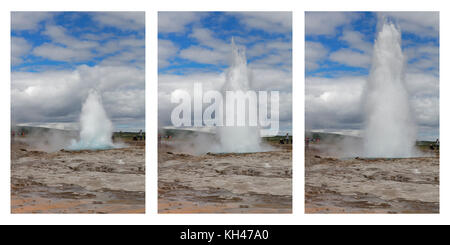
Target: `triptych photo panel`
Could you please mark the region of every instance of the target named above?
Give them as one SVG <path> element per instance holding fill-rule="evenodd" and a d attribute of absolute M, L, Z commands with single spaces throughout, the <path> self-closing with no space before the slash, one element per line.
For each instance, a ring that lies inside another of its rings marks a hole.
<path fill-rule="evenodd" d="M 439 68 L 440 46 L 439 12 L 235 11 L 156 11 L 157 29 L 150 33 L 146 11 L 51 12 L 11 11 L 11 63 L 10 186 L 10 214 L 46 213 L 51 214 L 231 214 L 399 214 L 440 214 L 440 72 Z M 146 75 L 146 63 L 156 59 L 157 81 Z M 292 188 L 304 182 L 301 210 Z M 304 30 L 304 46 L 294 46 L 293 34 Z M 295 126 L 294 114 L 304 114 L 304 124 Z M 293 18 L 304 15 L 304 26 L 293 25 Z M 156 171 L 157 181 L 146 182 L 149 171 Z M 157 117 L 156 127 L 146 127 L 146 121 Z M 157 53 L 145 52 L 157 40 Z M 293 71 L 303 70 L 304 77 L 293 76 Z M 294 177 L 294 171 L 304 170 L 304 176 Z M 297 100 L 302 100 L 304 107 L 293 106 Z M 157 91 L 149 90 L 149 83 L 156 84 Z M 151 106 L 158 115 L 147 115 Z M 156 99 L 146 104 L 149 94 Z"/>

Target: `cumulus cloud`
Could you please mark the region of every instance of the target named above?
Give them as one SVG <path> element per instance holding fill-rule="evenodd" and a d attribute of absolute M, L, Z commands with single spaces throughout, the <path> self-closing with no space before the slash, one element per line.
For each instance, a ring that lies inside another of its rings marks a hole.
<path fill-rule="evenodd" d="M 160 126 L 168 126 L 172 125 L 170 119 L 171 112 L 176 105 L 170 102 L 171 93 L 179 89 L 189 92 L 193 97 L 193 87 L 194 83 L 201 83 L 204 92 L 210 90 L 221 90 L 225 82 L 225 72 L 220 73 L 206 72 L 198 72 L 186 75 L 164 74 L 160 74 L 158 80 L 158 114 Z M 290 73 L 273 69 L 271 70 L 253 70 L 253 79 L 252 88 L 256 91 L 271 91 L 275 90 L 280 91 L 280 109 L 279 113 L 280 119 L 280 127 L 285 129 L 291 127 L 290 123 L 292 119 L 292 94 L 291 90 L 292 82 L 292 78 Z M 203 109 L 205 109 L 207 105 L 205 104 Z"/>
<path fill-rule="evenodd" d="M 337 12 L 305 12 L 305 35 L 336 35 L 336 28 L 340 26 L 348 24 L 359 17 L 359 14 L 355 13 Z"/>
<path fill-rule="evenodd" d="M 428 36 L 437 37 L 439 34 L 439 12 L 411 12 L 406 11 L 402 12 L 383 12 L 379 14 L 382 16 L 386 16 L 395 19 L 403 32 L 410 33 L 423 37 Z"/>
<path fill-rule="evenodd" d="M 247 57 L 252 60 L 250 66 L 254 68 L 265 69 L 270 69 L 276 66 L 277 68 L 289 71 L 292 69 L 292 44 L 290 41 L 276 40 L 268 40 L 263 42 L 259 42 L 252 46 L 247 50 Z"/>
<path fill-rule="evenodd" d="M 248 28 L 253 29 L 263 30 L 269 33 L 287 33 L 292 31 L 292 16 L 291 12 L 277 12 L 274 11 L 270 12 L 237 12 L 233 14 L 239 17 L 239 21 Z"/>
<path fill-rule="evenodd" d="M 225 53 L 217 50 L 211 49 L 195 46 L 191 46 L 190 48 L 184 49 L 180 51 L 180 57 L 186 59 L 200 63 L 207 64 L 225 64 L 228 60 L 229 56 Z"/>
<path fill-rule="evenodd" d="M 52 18 L 53 14 L 49 12 L 11 12 L 11 29 L 14 31 L 36 31 L 38 30 L 41 23 L 42 22 L 51 18 Z"/>
<path fill-rule="evenodd" d="M 80 61 L 87 60 L 93 57 L 93 54 L 88 50 L 82 50 L 65 47 L 59 46 L 52 44 L 47 43 L 33 49 L 33 55 L 38 56 L 52 60 L 61 61 L 72 62 L 76 62 Z"/>
<path fill-rule="evenodd" d="M 193 12 L 158 12 L 158 33 L 167 33 L 182 32 L 186 31 L 186 25 L 198 20 L 205 14 Z"/>
<path fill-rule="evenodd" d="M 12 61 L 11 84 L 11 91 L 12 123 L 15 124 L 73 129 L 77 124 L 82 105 L 90 89 L 96 89 L 102 97 L 105 109 L 112 120 L 117 130 L 138 130 L 143 128 L 145 124 L 145 74 L 144 70 L 145 56 L 145 41 L 143 35 L 145 21 L 143 12 L 111 12 L 59 13 L 21 12 L 12 14 L 12 22 L 13 30 L 11 56 Z M 84 14 L 87 20 L 92 19 L 88 26 L 69 25 L 71 20 L 79 17 Z M 34 30 L 32 38 L 23 32 L 17 32 L 17 30 Z M 57 14 L 65 17 L 63 22 L 56 18 Z M 24 21 L 28 16 L 30 21 Z M 24 63 L 22 67 L 16 66 Z"/>
<path fill-rule="evenodd" d="M 105 108 L 108 114 L 113 121 L 125 118 L 144 118 L 144 108 L 145 104 L 144 97 L 144 76 L 142 71 L 132 67 L 111 67 L 103 66 L 90 67 L 83 65 L 72 71 L 48 71 L 39 73 L 29 72 L 16 72 L 12 74 L 11 94 L 12 100 L 12 119 L 17 123 L 38 122 L 43 123 L 47 122 L 51 123 L 60 122 L 77 122 L 81 107 L 90 89 L 96 89 L 102 95 Z"/>
<path fill-rule="evenodd" d="M 134 30 L 140 30 L 145 28 L 145 12 L 97 12 L 92 15 L 93 19 L 102 26 L 108 26 L 117 28 L 125 31 Z"/>
<path fill-rule="evenodd" d="M 11 40 L 11 61 L 12 65 L 18 65 L 22 63 L 23 61 L 24 56 L 28 55 L 32 47 L 31 44 L 26 41 L 26 39 L 19 37 L 12 37 Z"/>
<path fill-rule="evenodd" d="M 420 72 L 429 71 L 438 76 L 439 70 L 439 47 L 432 43 L 425 43 L 420 45 L 414 45 L 403 50 L 408 59 L 409 63 L 407 69 L 412 72 Z"/>
<path fill-rule="evenodd" d="M 99 45 L 97 42 L 81 40 L 74 37 L 68 34 L 66 29 L 64 27 L 55 25 L 47 25 L 45 30 L 41 33 L 44 35 L 48 36 L 52 41 L 53 42 L 59 44 L 64 45 L 73 49 L 88 49 L 96 47 Z"/>
<path fill-rule="evenodd" d="M 369 29 L 360 26 L 365 25 L 372 28 L 384 18 L 390 19 L 397 24 L 405 35 L 403 41 L 403 52 L 407 58 L 405 74 L 405 83 L 409 96 L 411 107 L 419 130 L 418 135 L 419 139 L 434 139 L 439 136 L 439 39 L 439 12 L 384 12 L 373 15 L 369 14 L 364 16 L 359 13 L 341 12 L 306 12 L 306 24 L 305 61 L 306 71 L 313 71 L 320 68 L 329 72 L 322 71 L 313 73 L 306 77 L 305 90 L 306 129 L 309 130 L 358 135 L 363 128 L 363 112 L 364 92 L 367 76 L 370 70 L 373 43 L 368 38 Z M 364 72 L 356 73 L 347 67 L 358 68 Z M 355 20 L 361 18 L 357 25 Z M 328 77 L 332 73 L 332 78 Z"/>
<path fill-rule="evenodd" d="M 361 105 L 361 96 L 363 92 L 366 81 L 366 77 L 341 77 L 339 78 L 306 78 L 305 85 L 305 108 L 306 128 L 310 130 L 313 129 L 321 129 L 326 128 L 336 130 L 359 128 L 362 122 Z"/>
<path fill-rule="evenodd" d="M 206 28 L 193 28 L 191 33 L 189 36 L 192 38 L 196 39 L 196 40 L 200 45 L 212 48 L 221 49 L 221 50 L 226 49 L 227 43 L 221 39 L 216 38 L 212 35 L 214 35 L 212 31 Z"/>
<path fill-rule="evenodd" d="M 329 55 L 329 59 L 332 61 L 347 65 L 348 66 L 365 68 L 369 68 L 371 61 L 371 55 L 348 49 L 341 49 L 335 52 L 334 52 Z"/>
<path fill-rule="evenodd" d="M 33 49 L 33 55 L 51 60 L 69 62 L 76 62 L 87 61 L 93 58 L 107 56 L 101 63 L 107 65 L 120 65 L 132 63 L 139 67 L 143 68 L 144 64 L 144 56 L 145 40 L 132 35 L 122 37 L 112 38 L 109 36 L 105 36 L 101 39 L 90 38 L 90 40 L 86 40 L 81 38 L 77 38 L 69 34 L 68 30 L 61 26 L 55 25 L 47 25 L 42 34 L 48 37 L 52 41 L 43 44 Z M 111 16 L 107 15 L 109 19 L 118 14 L 114 14 Z M 100 15 L 105 15 L 105 12 Z M 100 43 L 101 40 L 103 44 Z"/>
<path fill-rule="evenodd" d="M 327 57 L 328 53 L 328 49 L 325 47 L 319 42 L 305 41 L 305 64 L 306 70 L 314 70 L 320 67 L 318 63 L 322 61 Z"/>
<path fill-rule="evenodd" d="M 167 67 L 170 63 L 169 59 L 177 54 L 178 50 L 176 46 L 173 42 L 169 40 L 159 39 L 158 42 L 158 67 L 161 68 Z"/>
<path fill-rule="evenodd" d="M 339 40 L 346 42 L 351 49 L 355 49 L 366 53 L 371 53 L 373 48 L 373 44 L 370 42 L 363 40 L 365 39 L 363 34 L 357 31 L 348 30 L 344 30 L 342 34 L 339 38 Z"/>
<path fill-rule="evenodd" d="M 178 89 L 182 89 L 192 93 L 193 83 L 202 83 L 204 91 L 212 89 L 220 91 L 225 82 L 226 70 L 230 63 L 231 53 L 231 39 L 233 35 L 236 45 L 245 50 L 251 73 L 252 89 L 259 91 L 269 91 L 276 90 L 280 91 L 280 127 L 284 130 L 290 131 L 292 124 L 292 44 L 291 40 L 292 22 L 291 12 L 228 12 L 215 15 L 211 13 L 200 12 L 160 12 L 158 21 L 159 25 L 159 52 L 158 57 L 159 68 L 165 68 L 159 73 L 158 86 L 158 102 L 159 123 L 161 127 L 171 125 L 170 116 L 172 110 L 176 105 L 170 102 L 171 93 Z M 238 21 L 239 25 L 234 30 L 221 29 L 221 24 L 227 20 Z M 275 35 L 269 38 L 262 35 L 260 31 Z M 177 40 L 182 35 L 186 38 L 181 41 Z M 203 21 L 212 18 L 214 23 Z M 248 34 L 255 30 L 259 34 Z"/>
<path fill-rule="evenodd" d="M 348 30 L 344 30 L 342 34 L 338 39 L 344 42 L 349 48 L 342 48 L 328 55 L 329 60 L 341 64 L 352 67 L 369 68 L 370 66 L 372 54 L 372 48 L 373 44 L 369 42 L 364 40 L 364 35 L 357 31 Z"/>
<path fill-rule="evenodd" d="M 364 114 L 362 105 L 364 100 L 363 96 L 367 77 L 363 76 L 349 76 L 345 77 L 333 78 L 307 77 L 305 83 L 305 106 L 306 130 L 325 130 L 329 132 L 342 133 L 346 133 L 353 130 L 360 131 L 363 127 L 363 116 Z M 434 128 L 439 127 L 439 80 L 434 76 L 428 74 L 406 73 L 405 78 L 406 85 L 409 94 L 414 116 L 419 128 Z M 427 133 L 427 138 L 436 136 L 434 130 L 434 134 Z"/>

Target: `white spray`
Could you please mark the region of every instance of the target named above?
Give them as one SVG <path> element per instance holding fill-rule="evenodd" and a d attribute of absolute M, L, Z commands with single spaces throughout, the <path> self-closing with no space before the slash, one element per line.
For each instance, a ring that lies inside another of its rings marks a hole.
<path fill-rule="evenodd" d="M 93 149 L 93 150 L 114 148 L 114 145 L 112 141 L 113 126 L 106 113 L 103 107 L 100 96 L 94 90 L 90 91 L 88 96 L 82 107 L 80 119 L 80 137 L 79 141 L 73 140 L 71 145 L 69 147 L 70 150 Z"/>
<path fill-rule="evenodd" d="M 416 130 L 415 123 L 412 117 L 408 96 L 405 86 L 404 75 L 405 58 L 402 52 L 401 45 L 401 32 L 397 29 L 393 23 L 389 23 L 384 21 L 375 41 L 372 61 L 372 65 L 366 91 L 366 117 L 365 140 L 365 155 L 368 157 L 409 157 L 413 155 L 416 136 Z"/>
<path fill-rule="evenodd" d="M 260 132 L 258 127 L 253 126 L 225 126 L 223 127 L 218 127 L 218 133 L 220 144 L 220 152 L 257 152 L 262 151 Z M 232 51 L 231 65 L 226 74 L 226 81 L 223 87 L 222 92 L 225 97 L 225 91 L 241 91 L 245 92 L 251 89 L 251 80 L 249 68 L 248 68 L 244 50 L 238 48 L 235 44 L 233 37 L 232 39 L 231 47 Z"/>

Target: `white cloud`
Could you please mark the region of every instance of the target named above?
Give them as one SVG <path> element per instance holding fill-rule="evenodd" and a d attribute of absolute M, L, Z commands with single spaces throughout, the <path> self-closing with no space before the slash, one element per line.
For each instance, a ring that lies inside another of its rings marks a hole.
<path fill-rule="evenodd" d="M 292 49 L 292 44 L 291 42 L 275 40 L 273 41 L 268 40 L 264 42 L 260 42 L 250 47 L 246 52 L 247 56 L 251 58 L 263 56 L 271 53 L 274 54 L 284 53 L 286 52 L 291 53 Z"/>
<path fill-rule="evenodd" d="M 198 45 L 193 45 L 179 52 L 179 57 L 200 63 L 207 64 L 223 65 L 229 60 L 230 46 L 229 44 L 222 40 L 214 37 L 212 31 L 208 29 L 204 28 L 193 28 L 192 32 L 188 37 L 194 38 L 198 43 Z"/>
<path fill-rule="evenodd" d="M 47 25 L 45 30 L 41 33 L 51 38 L 51 42 L 45 43 L 33 49 L 32 53 L 37 56 L 52 60 L 70 62 L 76 62 L 85 61 L 97 57 L 101 57 L 105 55 L 110 55 L 101 61 L 103 65 L 125 65 L 129 63 L 132 63 L 139 67 L 143 68 L 144 62 L 145 43 L 144 39 L 133 36 L 126 36 L 108 40 L 100 46 L 99 42 L 101 39 L 82 40 L 82 39 L 71 36 L 67 30 L 61 26 L 53 25 Z"/>
<path fill-rule="evenodd" d="M 414 111 L 415 117 L 416 115 L 416 120 L 419 124 L 419 126 L 422 126 L 438 128 L 439 126 L 439 97 L 419 97 L 412 100 L 412 107 Z"/>
<path fill-rule="evenodd" d="M 348 49 L 341 49 L 335 52 L 334 52 L 329 55 L 329 59 L 332 61 L 347 65 L 348 66 L 365 68 L 369 68 L 371 61 L 371 55 L 364 53 L 362 53 Z"/>
<path fill-rule="evenodd" d="M 129 64 L 132 64 L 142 69 L 144 68 L 145 60 L 145 43 L 144 39 L 140 39 L 135 37 L 129 36 L 131 37 L 125 37 L 120 39 L 114 40 L 109 41 L 97 49 L 100 55 L 110 55 L 100 62 L 103 65 L 125 66 Z"/>
<path fill-rule="evenodd" d="M 131 36 L 128 37 L 126 37 L 117 39 L 113 39 L 106 42 L 100 46 L 95 49 L 100 52 L 101 55 L 108 54 L 116 53 L 123 50 L 141 49 L 142 52 L 145 46 L 145 42 L 144 39 L 141 39 Z"/>
<path fill-rule="evenodd" d="M 11 59 L 12 65 L 18 65 L 22 63 L 23 61 L 23 56 L 27 55 L 30 51 L 32 47 L 24 38 L 18 37 L 13 37 L 15 36 L 11 37 Z"/>
<path fill-rule="evenodd" d="M 169 59 L 177 54 L 178 50 L 178 49 L 173 42 L 169 40 L 159 39 L 158 42 L 158 68 L 162 68 L 166 67 L 170 65 L 170 63 Z"/>
<path fill-rule="evenodd" d="M 305 108 L 307 123 L 306 127 L 313 129 L 331 127 L 329 128 L 345 127 L 348 122 L 351 125 L 361 123 L 361 96 L 363 92 L 366 81 L 366 77 L 342 77 L 340 78 L 306 78 L 305 83 Z"/>
<path fill-rule="evenodd" d="M 89 49 L 97 47 L 100 44 L 96 43 L 98 42 L 81 40 L 73 37 L 68 34 L 66 29 L 61 26 L 51 25 L 47 25 L 45 31 L 42 32 L 42 34 L 46 35 L 51 38 L 52 42 L 55 43 L 64 45 L 72 49 Z"/>
<path fill-rule="evenodd" d="M 336 35 L 336 28 L 340 26 L 346 25 L 350 23 L 354 20 L 358 18 L 359 14 L 355 13 L 345 12 L 305 12 L 305 35 Z"/>
<path fill-rule="evenodd" d="M 306 128 L 309 129 L 342 132 L 346 130 L 361 130 L 363 127 L 364 108 L 362 107 L 364 100 L 364 91 L 367 77 L 363 77 L 347 76 L 349 77 L 331 78 L 322 78 L 312 77 L 306 78 L 305 85 L 305 98 Z M 406 87 L 410 96 L 410 101 L 418 126 L 422 130 L 424 127 L 438 129 L 439 121 L 439 79 L 431 75 L 424 73 L 407 73 L 405 76 Z M 424 132 L 419 132 L 420 136 Z"/>
<path fill-rule="evenodd" d="M 117 28 L 125 31 L 132 30 L 140 30 L 145 28 L 145 12 L 95 12 L 92 16 L 93 20 L 98 22 L 100 26 L 109 26 Z"/>
<path fill-rule="evenodd" d="M 336 51 L 329 54 L 329 59 L 332 61 L 349 66 L 354 67 L 369 68 L 371 61 L 372 54 L 373 44 L 364 40 L 363 34 L 357 31 L 349 30 L 344 30 L 342 34 L 338 39 L 348 44 L 348 48 L 342 48 Z"/>
<path fill-rule="evenodd" d="M 158 32 L 161 33 L 186 32 L 186 25 L 199 20 L 205 13 L 191 12 L 158 12 Z"/>
<path fill-rule="evenodd" d="M 116 67 L 100 66 L 90 67 L 83 65 L 72 71 L 48 71 L 39 73 L 27 72 L 13 72 L 11 86 L 12 112 L 13 123 L 47 123 L 66 122 L 77 123 L 81 107 L 90 89 L 95 89 L 99 91 L 103 98 L 104 106 L 108 114 L 114 122 L 119 121 L 123 121 L 128 118 L 135 118 L 143 121 L 145 110 L 144 89 L 145 85 L 144 80 L 145 76 L 143 70 L 128 66 Z"/>
<path fill-rule="evenodd" d="M 38 56 L 52 60 L 61 61 L 72 62 L 76 62 L 86 60 L 92 58 L 93 54 L 88 50 L 80 50 L 58 46 L 53 44 L 46 43 L 42 45 L 33 49 L 33 55 Z"/>
<path fill-rule="evenodd" d="M 230 47 L 229 43 L 227 43 L 221 39 L 220 39 L 213 37 L 213 33 L 209 29 L 203 28 L 193 28 L 192 32 L 189 36 L 192 38 L 194 38 L 198 41 L 200 45 L 219 50 L 222 52 L 228 52 L 230 51 L 229 47 Z"/>
<path fill-rule="evenodd" d="M 280 128 L 287 129 L 292 128 L 291 122 L 292 116 L 292 43 L 281 38 L 271 40 L 266 38 L 261 39 L 260 35 L 253 35 L 243 38 L 238 35 L 234 40 L 240 48 L 245 48 L 241 45 L 246 43 L 247 51 L 247 56 L 250 60 L 252 88 L 257 91 L 262 90 L 280 90 Z M 226 66 L 230 63 L 231 47 L 229 40 L 220 38 L 215 30 L 203 27 L 198 21 L 203 13 L 198 13 L 194 16 L 186 16 L 182 13 L 164 13 L 159 13 L 159 33 L 180 32 L 187 32 L 187 26 L 192 25 L 191 31 L 187 34 L 190 39 L 195 41 L 189 47 L 179 50 L 174 43 L 161 37 L 159 41 L 159 60 L 160 68 L 171 64 L 167 61 L 176 57 L 204 64 L 209 64 L 221 66 Z M 170 114 L 174 104 L 170 103 L 170 94 L 177 89 L 183 89 L 192 92 L 193 83 L 202 83 L 204 91 L 212 89 L 220 91 L 225 81 L 226 70 L 220 73 L 212 72 L 206 68 L 193 68 L 183 75 L 167 74 L 160 73 L 158 81 L 158 109 L 160 126 L 166 126 L 171 125 Z M 275 12 L 271 13 L 253 12 L 232 12 L 226 14 L 228 18 L 232 15 L 238 19 L 240 24 L 245 26 L 247 30 L 262 30 L 267 32 L 285 35 L 284 34 L 292 31 L 291 12 Z M 180 22 L 176 20 L 182 14 Z M 187 71 L 179 69 L 175 71 Z"/>
<path fill-rule="evenodd" d="M 24 31 L 28 30 L 33 31 L 37 31 L 41 22 L 52 18 L 53 14 L 49 12 L 11 12 L 11 29 L 14 31 Z"/>
<path fill-rule="evenodd" d="M 143 55 L 143 50 L 137 49 L 132 49 L 134 50 L 126 51 L 122 51 L 119 53 L 108 57 L 104 59 L 100 62 L 100 65 L 113 66 L 134 65 L 140 69 L 144 69 L 145 61 L 145 59 Z"/>
<path fill-rule="evenodd" d="M 251 29 L 256 29 L 263 30 L 269 33 L 286 33 L 292 31 L 292 12 L 278 12 L 273 11 L 269 12 L 243 12 L 231 13 L 234 15 L 238 16 L 242 24 Z"/>
<path fill-rule="evenodd" d="M 317 130 L 327 132 L 360 132 L 364 127 L 364 110 L 362 106 L 364 102 L 364 92 L 367 76 L 355 76 L 344 70 L 336 70 L 333 74 L 336 78 L 307 77 L 305 87 L 306 130 Z M 434 41 L 424 42 L 419 40 L 408 38 L 403 44 L 403 51 L 408 60 L 405 73 L 405 84 L 409 94 L 410 104 L 418 125 L 420 139 L 429 139 L 439 135 L 439 47 Z M 331 53 L 324 48 L 324 44 L 317 42 L 305 41 L 305 61 L 307 70 L 313 70 L 321 66 L 320 62 L 327 60 L 353 67 L 369 68 L 371 63 L 372 49 L 373 44 L 366 39 L 364 34 L 352 28 L 351 22 L 355 20 L 358 15 L 351 16 L 351 13 L 326 12 L 328 13 L 308 12 L 306 16 L 306 35 L 325 35 L 329 38 L 337 39 L 343 46 L 339 49 Z M 411 33 L 423 38 L 436 38 L 439 34 L 439 17 L 437 12 L 390 12 L 386 13 L 379 13 L 378 17 L 387 16 L 400 26 L 403 33 Z M 342 35 L 337 35 L 342 28 Z"/>
<path fill-rule="evenodd" d="M 181 50 L 179 54 L 180 57 L 186 59 L 200 63 L 207 64 L 226 64 L 229 59 L 229 54 L 218 50 L 205 48 L 197 46 L 192 46 L 188 48 Z"/>
<path fill-rule="evenodd" d="M 170 97 L 172 92 L 178 89 L 182 89 L 187 91 L 192 94 L 193 87 L 194 83 L 202 83 L 203 91 L 214 90 L 221 91 L 226 79 L 225 72 L 221 73 L 208 73 L 199 72 L 186 75 L 160 74 L 158 80 L 158 113 L 160 126 L 171 126 L 170 115 L 172 109 L 177 105 L 170 103 Z M 282 71 L 273 68 L 271 69 L 254 69 L 252 73 L 252 89 L 256 91 L 280 91 L 280 128 L 291 128 L 290 124 L 292 117 L 292 77 L 290 72 Z"/>
<path fill-rule="evenodd" d="M 407 66 L 408 71 L 413 72 L 423 72 L 428 71 L 438 76 L 439 70 L 439 47 L 434 45 L 433 43 L 423 43 L 425 44 L 415 45 L 407 48 L 403 50 L 403 51 L 410 63 Z"/>
<path fill-rule="evenodd" d="M 89 13 L 98 24 L 87 27 L 73 27 L 67 29 L 50 19 L 52 15 L 28 13 L 13 14 L 12 25 L 21 30 L 42 28 L 38 33 L 45 42 L 33 48 L 31 44 L 34 40 L 13 36 L 11 53 L 13 65 L 19 64 L 29 54 L 51 60 L 68 62 L 73 70 L 60 70 L 61 66 L 48 64 L 42 65 L 36 64 L 31 56 L 27 69 L 31 67 L 41 72 L 24 72 L 13 70 L 11 77 L 11 92 L 12 120 L 13 124 L 34 125 L 45 125 L 54 127 L 75 125 L 78 121 L 81 107 L 90 89 L 95 89 L 102 95 L 104 107 L 117 128 L 121 130 L 132 130 L 145 127 L 145 74 L 144 69 L 145 55 L 145 40 L 141 37 L 145 22 L 143 12 L 100 12 Z M 133 35 L 119 35 L 103 32 L 95 33 L 99 27 L 114 27 L 125 31 L 136 30 L 140 33 Z M 81 65 L 76 66 L 75 62 L 101 62 L 93 66 Z M 79 14 L 63 15 L 68 18 L 78 18 Z M 24 21 L 30 15 L 30 23 Z M 81 32 L 80 36 L 75 35 Z"/>
<path fill-rule="evenodd" d="M 415 97 L 439 97 L 439 78 L 435 76 L 428 73 L 405 73 L 405 82 L 409 93 Z"/>
<path fill-rule="evenodd" d="M 47 25 L 45 29 L 42 34 L 47 36 L 51 39 L 51 43 L 45 43 L 33 49 L 33 53 L 34 55 L 49 59 L 58 61 L 75 62 L 86 60 L 91 58 L 95 55 L 90 51 L 99 45 L 97 42 L 80 40 L 73 37 L 68 34 L 66 29 L 61 26 L 51 25 Z"/>
<path fill-rule="evenodd" d="M 306 41 L 305 42 L 305 62 L 306 70 L 314 70 L 320 67 L 318 63 L 322 61 L 327 57 L 328 53 L 328 49 L 318 42 Z"/>
<path fill-rule="evenodd" d="M 349 46 L 349 48 L 358 50 L 369 54 L 371 53 L 373 48 L 373 44 L 364 40 L 364 35 L 361 33 L 357 31 L 348 30 L 344 30 L 341 37 L 339 39 L 346 42 Z"/>
<path fill-rule="evenodd" d="M 412 33 L 419 36 L 426 36 L 437 37 L 439 34 L 439 12 L 410 12 L 407 11 L 403 12 L 384 12 L 378 13 L 382 16 L 390 17 L 395 19 L 403 32 L 407 32 Z"/>

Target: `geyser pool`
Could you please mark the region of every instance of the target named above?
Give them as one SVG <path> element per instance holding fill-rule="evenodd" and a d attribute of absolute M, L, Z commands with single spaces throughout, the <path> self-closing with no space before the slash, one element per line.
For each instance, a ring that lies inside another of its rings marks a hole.
<path fill-rule="evenodd" d="M 364 145 L 365 157 L 409 157 L 413 156 L 416 137 L 416 127 L 412 115 L 404 79 L 405 59 L 401 47 L 401 33 L 392 22 L 390 23 L 385 20 L 378 33 L 375 42 L 373 52 L 372 65 L 366 89 L 365 132 Z"/>
<path fill-rule="evenodd" d="M 72 144 L 67 148 L 70 150 L 81 150 L 85 149 L 98 150 L 103 149 L 118 148 L 112 143 L 113 125 L 109 119 L 103 107 L 100 97 L 96 91 L 90 91 L 88 96 L 82 107 L 80 118 L 80 137 L 79 141 L 72 140 Z"/>

